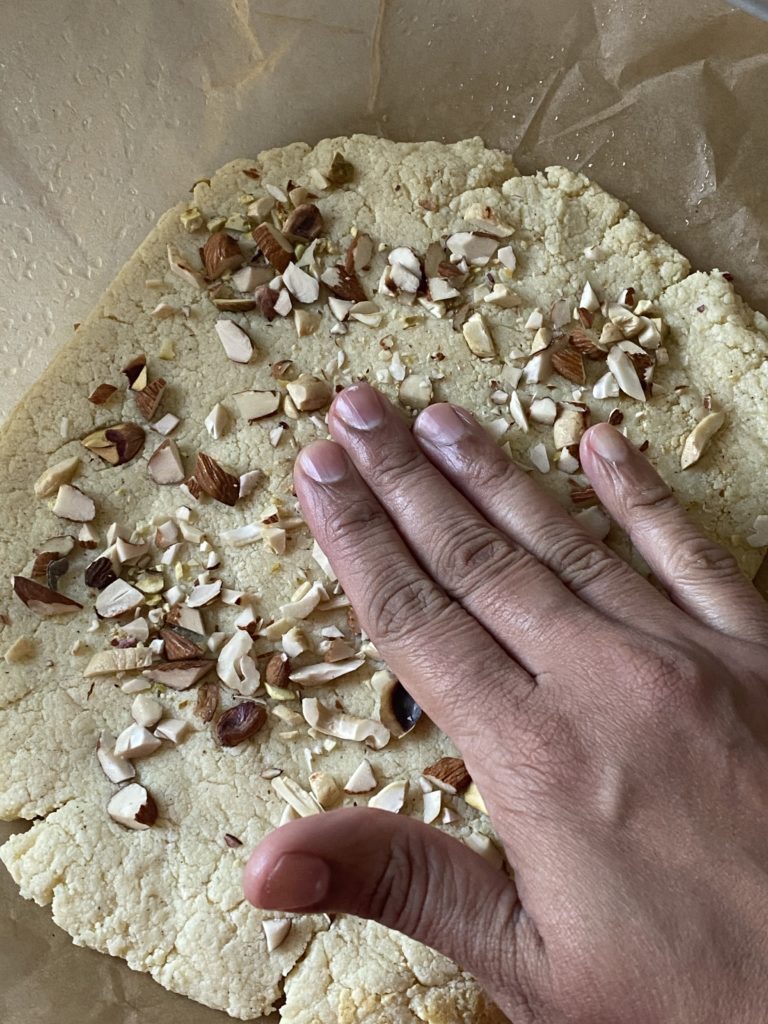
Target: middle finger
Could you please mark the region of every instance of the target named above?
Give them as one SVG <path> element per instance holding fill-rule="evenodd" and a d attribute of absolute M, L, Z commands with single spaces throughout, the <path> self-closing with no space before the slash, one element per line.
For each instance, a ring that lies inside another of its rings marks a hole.
<path fill-rule="evenodd" d="M 491 525 L 466 498 L 461 495 L 421 452 L 406 425 L 385 398 L 367 385 L 356 385 L 339 394 L 332 407 L 328 424 L 333 438 L 344 446 L 365 480 L 382 502 L 419 561 L 450 595 L 478 619 L 502 646 L 534 674 L 549 672 L 562 663 L 564 655 L 573 658 L 594 633 L 597 616 L 526 550 Z"/>

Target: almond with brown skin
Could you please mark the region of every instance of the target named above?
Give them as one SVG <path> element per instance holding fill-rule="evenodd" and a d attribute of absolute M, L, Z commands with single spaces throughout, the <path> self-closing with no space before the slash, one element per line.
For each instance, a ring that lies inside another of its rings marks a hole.
<path fill-rule="evenodd" d="M 583 327 L 588 328 L 592 327 L 595 315 L 591 310 L 581 307 L 579 307 L 577 312 Z"/>
<path fill-rule="evenodd" d="M 597 361 L 606 359 L 606 352 L 598 347 L 593 340 L 583 331 L 576 329 L 569 334 L 568 343 L 586 359 Z"/>
<path fill-rule="evenodd" d="M 565 348 L 552 353 L 551 360 L 553 369 L 563 377 L 577 385 L 583 385 L 587 382 L 582 353 L 573 348 Z"/>
<path fill-rule="evenodd" d="M 293 256 L 293 250 L 287 240 L 270 225 L 265 222 L 253 229 L 252 235 L 260 250 L 269 263 L 281 274 L 286 269 Z"/>
<path fill-rule="evenodd" d="M 145 437 L 144 430 L 136 423 L 120 423 L 94 432 L 83 439 L 82 444 L 88 449 L 112 465 L 123 465 L 135 457 L 143 447 Z"/>
<path fill-rule="evenodd" d="M 248 700 L 240 703 L 230 708 L 221 715 L 216 724 L 215 730 L 218 741 L 223 746 L 230 747 L 238 745 L 256 734 L 266 722 L 267 714 L 265 706 L 257 702 Z"/>
<path fill-rule="evenodd" d="M 49 588 L 56 592 L 58 589 L 58 580 L 63 577 L 69 569 L 70 564 L 68 559 L 64 556 L 60 556 L 49 563 L 46 570 L 46 581 Z"/>
<path fill-rule="evenodd" d="M 206 275 L 212 281 L 222 276 L 225 272 L 234 270 L 241 266 L 244 260 L 239 244 L 233 237 L 224 232 L 220 231 L 212 233 L 200 251 L 200 255 Z"/>
<path fill-rule="evenodd" d="M 207 675 L 216 665 L 215 661 L 202 658 L 194 658 L 181 660 L 156 663 L 144 672 L 147 678 L 176 690 L 186 690 Z"/>
<path fill-rule="evenodd" d="M 162 378 L 157 378 L 147 385 L 143 390 L 136 392 L 134 396 L 136 404 L 142 414 L 146 420 L 150 421 L 154 418 L 157 411 L 166 387 L 166 381 Z"/>
<path fill-rule="evenodd" d="M 100 383 L 88 397 L 88 401 L 95 405 L 104 405 L 114 395 L 117 390 L 116 386 L 106 383 Z"/>
<path fill-rule="evenodd" d="M 613 426 L 617 426 L 621 424 L 624 419 L 624 414 L 620 409 L 616 408 L 610 412 L 608 419 L 608 423 Z"/>
<path fill-rule="evenodd" d="M 195 709 L 195 714 L 205 723 L 211 722 L 218 708 L 220 692 L 219 685 L 216 681 L 212 681 L 199 685 L 197 692 L 197 699 Z"/>
<path fill-rule="evenodd" d="M 201 487 L 194 475 L 192 475 L 184 481 L 184 485 L 194 499 L 199 499 L 203 492 Z"/>
<path fill-rule="evenodd" d="M 20 576 L 12 576 L 12 583 L 15 594 L 26 606 L 29 610 L 41 617 L 46 618 L 66 614 L 70 614 L 83 608 L 81 604 L 31 579 Z"/>
<path fill-rule="evenodd" d="M 286 359 L 273 363 L 270 369 L 271 376 L 275 379 L 282 380 L 292 379 L 295 375 L 294 370 L 294 364 L 292 360 Z"/>
<path fill-rule="evenodd" d="M 284 688 L 288 688 L 291 668 L 290 663 L 286 655 L 276 651 L 270 658 L 265 667 L 265 680 L 269 685 Z"/>
<path fill-rule="evenodd" d="M 122 367 L 122 371 L 126 376 L 131 389 L 137 391 L 143 390 L 147 383 L 147 362 L 145 353 L 141 353 Z"/>
<path fill-rule="evenodd" d="M 333 294 L 347 301 L 358 302 L 366 301 L 367 297 L 363 288 L 355 273 L 349 271 L 342 265 L 337 265 L 330 274 L 326 272 L 322 278 Z"/>
<path fill-rule="evenodd" d="M 262 315 L 270 322 L 274 320 L 278 315 L 275 306 L 279 295 L 279 291 L 265 284 L 258 287 L 254 294 L 255 301 Z"/>
<path fill-rule="evenodd" d="M 177 661 L 202 658 L 204 651 L 181 630 L 166 627 L 161 630 L 159 636 L 164 640 L 164 655 L 170 661 Z"/>
<path fill-rule="evenodd" d="M 305 203 L 296 207 L 287 218 L 283 226 L 283 233 L 290 238 L 292 237 L 305 242 L 311 242 L 322 234 L 324 225 L 322 216 L 317 206 L 311 203 Z"/>
<path fill-rule="evenodd" d="M 471 784 L 472 780 L 462 759 L 455 757 L 443 757 L 423 770 L 422 774 L 435 779 L 452 787 L 458 792 L 464 791 Z"/>
<path fill-rule="evenodd" d="M 107 557 L 102 556 L 96 559 L 87 566 L 84 573 L 85 582 L 87 586 L 101 591 L 114 582 L 117 578 L 111 560 Z"/>
<path fill-rule="evenodd" d="M 367 271 L 370 267 L 374 252 L 374 244 L 369 235 L 360 232 L 352 239 L 345 256 L 345 270 L 349 273 L 355 273 L 359 271 Z"/>
<path fill-rule="evenodd" d="M 229 506 L 234 506 L 239 498 L 239 477 L 228 473 L 213 459 L 201 451 L 197 456 L 194 473 L 194 477 L 201 490 L 217 501 Z"/>

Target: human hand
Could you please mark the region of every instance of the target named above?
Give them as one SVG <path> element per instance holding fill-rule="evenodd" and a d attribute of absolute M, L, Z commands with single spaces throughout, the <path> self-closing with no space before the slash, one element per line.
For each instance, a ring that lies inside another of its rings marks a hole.
<path fill-rule="evenodd" d="M 582 439 L 580 458 L 601 503 L 623 527 L 674 603 L 598 542 L 504 455 L 466 411 L 435 405 L 419 415 L 412 434 L 383 396 L 364 384 L 345 390 L 334 402 L 329 421 L 334 440 L 312 443 L 298 458 L 294 482 L 307 519 L 377 648 L 417 701 L 460 748 L 515 872 L 515 883 L 446 833 L 406 817 L 363 808 L 337 811 L 288 824 L 263 840 L 246 867 L 245 894 L 257 906 L 284 910 L 341 911 L 378 921 L 444 952 L 473 973 L 515 1023 L 762 1022 L 768 992 L 768 611 L 731 558 L 697 531 L 643 455 L 606 423 L 591 428 Z"/>

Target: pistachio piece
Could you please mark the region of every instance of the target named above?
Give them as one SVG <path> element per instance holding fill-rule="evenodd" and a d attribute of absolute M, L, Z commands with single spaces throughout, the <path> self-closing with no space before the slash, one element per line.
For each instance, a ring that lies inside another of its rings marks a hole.
<path fill-rule="evenodd" d="M 30 611 L 42 618 L 47 618 L 65 614 L 69 614 L 79 610 L 83 607 L 80 603 L 28 578 L 21 576 L 12 576 L 12 585 L 16 595 Z"/>
<path fill-rule="evenodd" d="M 323 176 L 331 185 L 339 186 L 351 182 L 354 177 L 354 166 L 345 158 L 341 152 L 336 151 L 328 168 L 324 173 Z"/>
<path fill-rule="evenodd" d="M 121 789 L 112 797 L 107 806 L 107 812 L 113 820 L 131 829 L 138 830 L 145 830 L 155 823 L 158 813 L 155 801 L 144 787 L 137 783 L 131 783 Z"/>
<path fill-rule="evenodd" d="M 92 499 L 76 487 L 70 484 L 62 484 L 58 490 L 56 500 L 52 510 L 54 514 L 64 519 L 77 522 L 87 522 L 93 520 L 96 514 L 95 504 Z"/>
<path fill-rule="evenodd" d="M 80 462 L 79 457 L 75 456 L 61 460 L 45 470 L 37 479 L 34 485 L 34 492 L 37 497 L 42 498 L 50 497 L 55 494 L 62 485 L 70 482 L 77 472 Z"/>
<path fill-rule="evenodd" d="M 221 746 L 230 747 L 238 745 L 256 734 L 266 722 L 267 716 L 266 708 L 263 704 L 250 700 L 246 700 L 230 708 L 221 715 L 216 723 L 215 730 L 216 736 Z"/>
<path fill-rule="evenodd" d="M 82 440 L 82 444 L 88 449 L 111 465 L 123 465 L 135 457 L 143 447 L 145 435 L 143 429 L 136 423 L 120 423 L 91 433 Z"/>

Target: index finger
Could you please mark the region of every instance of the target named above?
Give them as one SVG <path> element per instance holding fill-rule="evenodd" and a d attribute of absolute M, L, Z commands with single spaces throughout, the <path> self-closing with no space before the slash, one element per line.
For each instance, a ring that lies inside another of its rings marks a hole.
<path fill-rule="evenodd" d="M 489 728 L 508 745 L 508 723 L 516 721 L 515 706 L 520 707 L 535 688 L 534 681 L 476 620 L 442 590 L 417 563 L 383 509 L 355 469 L 344 450 L 332 441 L 317 441 L 301 451 L 293 474 L 297 493 L 308 523 L 356 610 L 363 625 L 390 667 L 429 716 L 464 750 L 470 762 L 480 734 L 487 744 Z M 475 749 L 475 757 L 481 759 L 481 749 Z"/>

